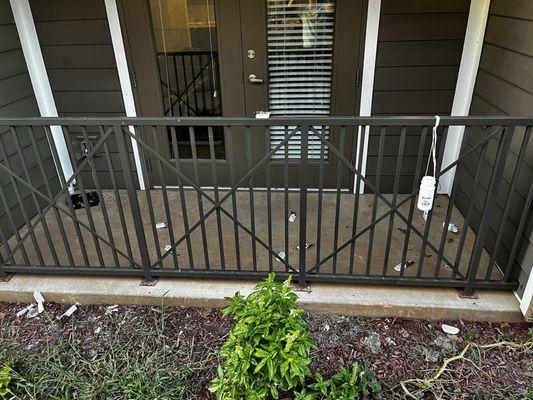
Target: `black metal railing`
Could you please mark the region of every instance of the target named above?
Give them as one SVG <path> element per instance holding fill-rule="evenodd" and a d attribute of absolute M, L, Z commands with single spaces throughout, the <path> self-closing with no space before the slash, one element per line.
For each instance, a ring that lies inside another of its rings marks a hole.
<path fill-rule="evenodd" d="M 186 117 L 201 116 L 221 116 L 221 107 L 220 96 L 216 95 L 219 87 L 218 62 L 218 51 L 181 51 L 179 52 L 157 53 L 160 77 L 162 98 L 165 110 L 165 115 Z"/>
<path fill-rule="evenodd" d="M 311 281 L 354 282 L 460 287 L 469 290 L 480 287 L 516 288 L 517 267 L 515 260 L 533 196 L 533 185 L 526 169 L 532 118 L 468 117 L 442 117 L 437 158 L 437 178 L 455 170 L 455 179 L 449 195 L 436 195 L 434 208 L 425 216 L 415 207 L 420 180 L 426 169 L 433 117 L 352 117 L 260 119 L 238 118 L 25 118 L 1 119 L 0 164 L 0 272 L 141 275 L 148 279 L 159 276 L 259 278 L 275 270 L 281 278 L 292 273 L 300 283 Z M 458 160 L 442 169 L 445 140 L 450 126 L 465 126 L 463 144 Z M 65 181 L 54 141 L 50 126 L 61 126 L 74 169 L 74 175 Z M 371 137 L 366 172 L 362 174 L 362 158 L 355 155 L 358 131 L 364 133 L 367 126 Z M 199 159 L 196 152 L 195 129 L 207 129 L 210 158 Z M 176 130 L 188 128 L 190 148 L 187 158 L 180 157 Z M 216 158 L 213 128 L 224 129 L 225 159 Z M 284 140 L 273 147 L 269 143 L 270 126 L 286 126 Z M 308 157 L 309 138 L 319 139 L 321 158 Z M 288 146 L 300 145 L 299 158 L 289 158 Z M 147 184 L 145 190 L 140 190 L 138 165 Z M 166 149 L 168 131 L 173 152 Z M 68 192 L 75 183 L 76 193 Z"/>

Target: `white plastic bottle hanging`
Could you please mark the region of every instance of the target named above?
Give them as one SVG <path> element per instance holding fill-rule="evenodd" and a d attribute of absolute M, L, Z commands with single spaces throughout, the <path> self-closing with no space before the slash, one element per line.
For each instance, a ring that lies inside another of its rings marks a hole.
<path fill-rule="evenodd" d="M 427 213 L 431 210 L 433 206 L 436 184 L 436 156 L 437 134 L 437 129 L 440 122 L 440 117 L 435 115 L 435 124 L 432 130 L 432 141 L 426 169 L 426 173 L 421 182 L 417 204 L 417 208 L 422 211 L 424 211 L 424 217 L 426 217 Z M 429 175 L 429 166 L 431 161 L 433 161 L 433 176 Z"/>

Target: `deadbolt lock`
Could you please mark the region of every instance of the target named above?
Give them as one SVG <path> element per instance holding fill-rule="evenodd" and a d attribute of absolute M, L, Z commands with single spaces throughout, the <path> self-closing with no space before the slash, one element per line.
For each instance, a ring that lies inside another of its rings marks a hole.
<path fill-rule="evenodd" d="M 256 55 L 256 54 L 255 50 L 251 49 L 247 51 L 247 57 L 250 59 L 254 59 Z"/>

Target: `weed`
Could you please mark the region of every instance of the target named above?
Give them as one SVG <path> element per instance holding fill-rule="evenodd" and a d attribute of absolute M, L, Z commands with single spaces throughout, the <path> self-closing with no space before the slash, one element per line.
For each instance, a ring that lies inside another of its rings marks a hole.
<path fill-rule="evenodd" d="M 468 342 L 472 342 L 474 341 L 477 334 L 478 333 L 474 330 L 469 330 L 464 333 L 464 340 Z"/>

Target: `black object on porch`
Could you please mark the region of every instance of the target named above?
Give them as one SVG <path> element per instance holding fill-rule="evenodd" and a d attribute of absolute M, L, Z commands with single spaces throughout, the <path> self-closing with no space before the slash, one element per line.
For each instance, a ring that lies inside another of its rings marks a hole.
<path fill-rule="evenodd" d="M 456 168 L 456 182 L 464 162 L 476 171 L 471 183 L 472 193 L 461 193 L 471 200 L 460 211 L 454 202 L 460 188 L 455 182 L 449 195 L 437 195 L 435 205 L 425 220 L 415 206 L 419 184 L 426 166 L 433 117 L 352 117 L 255 119 L 245 118 L 163 118 L 44 118 L 0 119 L 0 125 L 12 130 L 10 145 L 0 142 L 1 175 L 0 204 L 4 211 L 0 228 L 0 272 L 120 275 L 206 277 L 259 279 L 274 270 L 281 278 L 292 273 L 299 282 L 313 281 L 375 283 L 458 287 L 470 290 L 483 287 L 510 289 L 517 287 L 514 261 L 533 196 L 533 183 L 520 181 L 531 132 L 532 119 L 513 117 L 442 117 L 442 131 L 437 159 L 437 178 Z M 379 155 L 374 179 L 368 179 L 361 171 L 363 166 L 355 164 L 357 131 L 369 127 L 379 134 Z M 35 135 L 43 134 L 53 143 L 50 126 L 61 126 L 74 166 L 74 176 L 65 182 L 55 147 L 44 149 L 36 145 Z M 448 126 L 464 126 L 471 145 L 463 145 L 459 159 L 440 172 Z M 513 216 L 518 224 L 510 253 L 502 257 L 503 225 Z M 380 183 L 386 157 L 394 159 L 393 193 L 383 194 Z M 408 193 L 400 193 L 406 152 L 416 155 Z M 196 153 L 195 129 L 206 129 L 210 158 L 200 159 Z M 139 190 L 133 157 L 133 144 L 139 148 L 140 162 L 149 183 L 145 191 Z M 528 185 L 528 194 L 523 210 L 512 210 L 515 185 Z M 220 161 L 215 154 L 214 129 L 224 129 L 226 158 Z M 60 172 L 51 182 L 41 160 L 49 150 Z M 177 129 L 189 131 L 190 151 L 182 159 L 176 133 Z M 67 188 L 76 181 L 85 207 L 75 211 Z M 495 205 L 503 181 L 509 185 L 502 215 L 497 215 Z M 269 140 L 271 126 L 285 126 L 285 139 L 273 146 Z M 164 157 L 160 137 L 169 134 L 173 158 Z M 325 170 L 335 165 L 336 185 L 325 185 Z M 406 148 L 407 132 L 416 134 L 420 141 L 417 149 Z M 309 157 L 310 138 L 320 141 L 319 157 Z M 101 204 L 90 208 L 86 191 L 96 190 Z M 392 156 L 385 144 L 394 134 L 400 141 Z M 234 147 L 233 135 L 239 135 L 243 142 L 238 153 Z M 289 157 L 289 146 L 300 148 L 299 158 Z M 222 185 L 221 172 L 227 170 L 230 185 Z M 76 158 L 80 139 L 86 152 Z M 448 230 L 451 221 L 460 229 L 456 234 Z M 488 236 L 492 226 L 498 226 L 494 239 Z M 485 184 L 482 200 L 475 188 Z"/>

